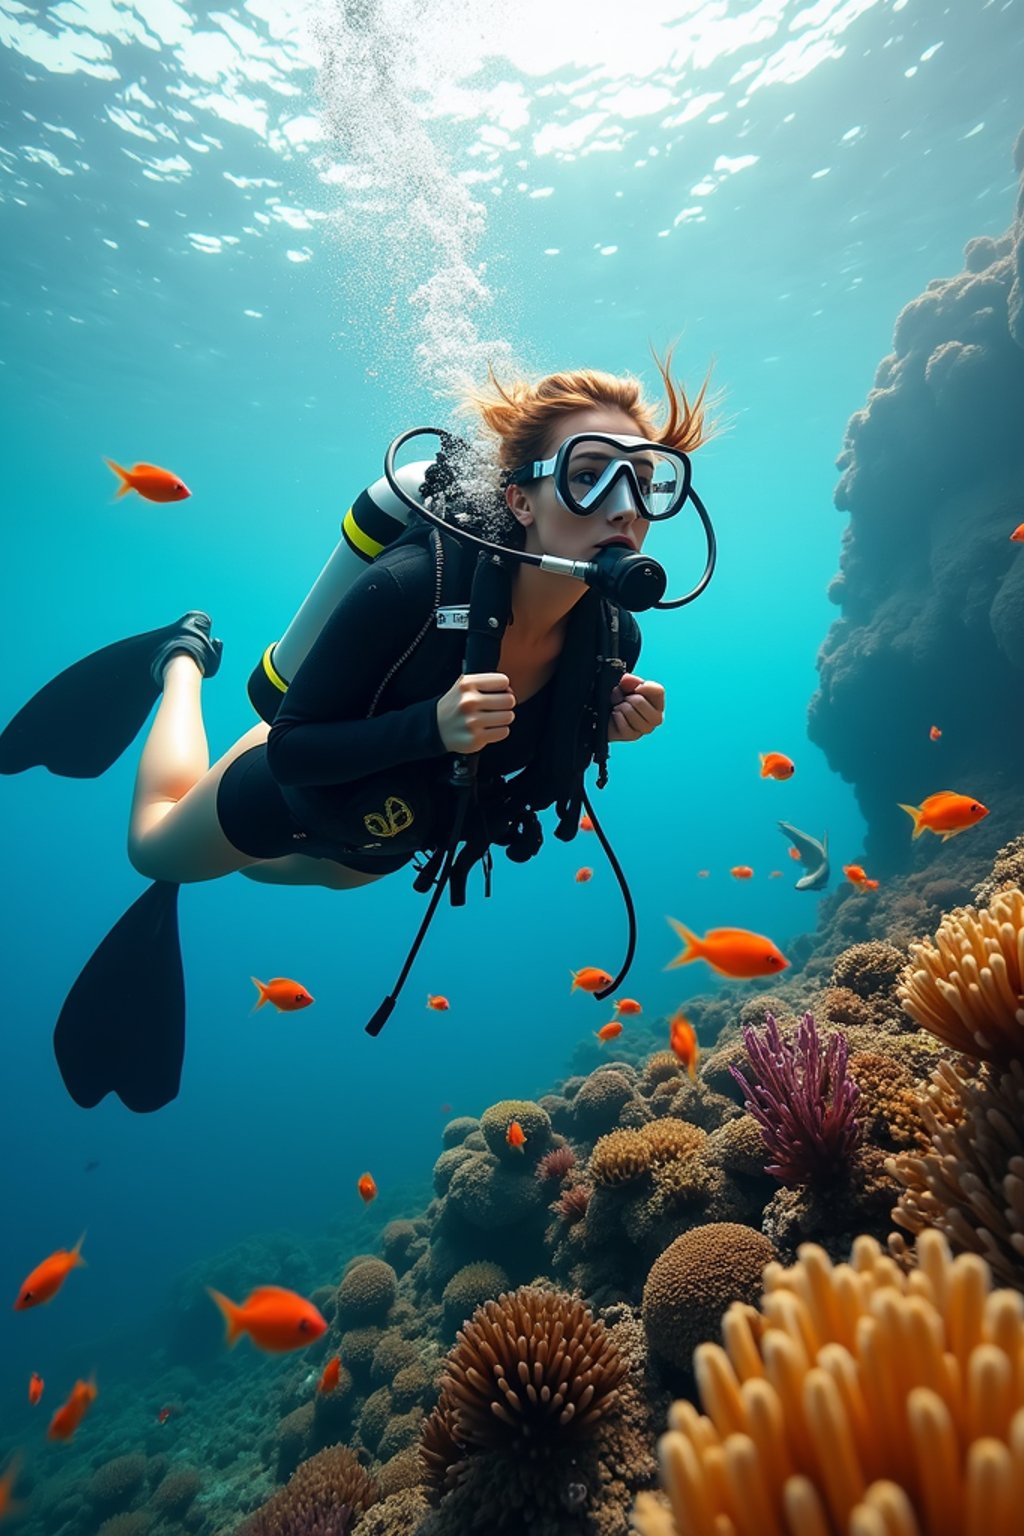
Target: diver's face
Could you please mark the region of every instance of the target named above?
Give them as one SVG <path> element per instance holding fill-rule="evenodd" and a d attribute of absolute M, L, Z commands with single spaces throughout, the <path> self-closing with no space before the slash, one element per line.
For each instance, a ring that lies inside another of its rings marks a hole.
<path fill-rule="evenodd" d="M 526 528 L 526 552 L 579 560 L 591 560 L 599 546 L 611 540 L 624 539 L 636 550 L 642 546 L 651 524 L 632 507 L 632 499 L 614 495 L 607 498 L 618 510 L 607 510 L 604 501 L 586 517 L 575 514 L 563 506 L 556 496 L 554 477 L 549 475 L 522 486 L 508 486 L 505 499 L 514 516 Z M 553 457 L 561 443 L 571 435 L 594 432 L 643 437 L 640 426 L 622 410 L 610 407 L 590 407 L 561 416 L 548 442 L 544 445 L 543 458 Z M 596 482 L 607 461 L 616 457 L 612 445 L 594 445 L 605 461 L 593 463 L 591 485 Z M 581 483 L 574 494 L 585 495 L 589 485 Z"/>

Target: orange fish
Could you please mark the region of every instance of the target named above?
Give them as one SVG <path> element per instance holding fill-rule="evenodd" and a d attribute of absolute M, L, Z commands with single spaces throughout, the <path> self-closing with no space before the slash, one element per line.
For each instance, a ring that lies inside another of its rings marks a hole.
<path fill-rule="evenodd" d="M 147 463 L 137 463 L 129 471 L 110 459 L 105 459 L 106 464 L 120 479 L 121 483 L 115 495 L 116 500 L 133 490 L 149 501 L 160 503 L 176 502 L 188 498 L 191 494 L 180 478 L 169 471 Z"/>
<path fill-rule="evenodd" d="M 900 803 L 901 807 L 914 821 L 913 841 L 926 830 L 938 835 L 945 841 L 974 825 L 989 814 L 988 809 L 972 797 L 946 790 L 927 797 L 919 807 Z"/>
<path fill-rule="evenodd" d="M 864 882 L 866 878 L 866 873 L 862 866 L 855 864 L 843 865 L 843 874 L 851 883 L 860 884 Z"/>
<path fill-rule="evenodd" d="M 929 730 L 929 736 L 932 741 L 938 741 L 942 736 L 942 732 L 940 728 L 934 725 L 932 725 Z"/>
<path fill-rule="evenodd" d="M 28 1396 L 30 1404 L 34 1406 L 39 1402 L 43 1394 L 44 1388 L 44 1381 L 40 1374 L 35 1371 L 31 1373 L 28 1391 Z"/>
<path fill-rule="evenodd" d="M 791 758 L 781 752 L 772 752 L 759 754 L 760 764 L 760 777 L 765 778 L 770 778 L 781 781 L 791 778 L 795 771 L 795 765 Z"/>
<path fill-rule="evenodd" d="M 592 868 L 584 866 L 577 870 L 574 878 L 577 883 L 588 883 L 592 878 L 594 872 Z"/>
<path fill-rule="evenodd" d="M 376 1184 L 371 1174 L 366 1172 L 357 1180 L 357 1190 L 364 1203 L 371 1203 L 376 1197 L 378 1192 Z"/>
<path fill-rule="evenodd" d="M 773 879 L 782 878 L 782 870 L 772 870 L 769 873 L 768 879 Z"/>
<path fill-rule="evenodd" d="M 697 878 L 709 878 L 710 874 L 710 870 L 706 869 L 701 869 L 697 871 Z"/>
<path fill-rule="evenodd" d="M 793 860 L 798 861 L 802 858 L 799 849 L 792 845 L 788 850 L 788 856 Z"/>
<path fill-rule="evenodd" d="M 71 1270 L 86 1264 L 80 1253 L 85 1234 L 83 1233 L 72 1250 L 57 1250 L 38 1265 L 23 1282 L 14 1305 L 14 1310 L 24 1310 L 50 1301 L 60 1289 Z"/>
<path fill-rule="evenodd" d="M 613 1002 L 616 1012 L 624 1016 L 634 1016 L 639 1015 L 642 1011 L 642 1006 L 637 1000 L 630 998 L 624 998 Z"/>
<path fill-rule="evenodd" d="M 770 939 L 747 930 L 736 928 L 721 928 L 709 930 L 702 940 L 673 918 L 667 918 L 687 947 L 664 969 L 671 969 L 702 958 L 721 974 L 740 979 L 775 975 L 790 964 Z"/>
<path fill-rule="evenodd" d="M 339 1384 L 341 1363 L 340 1356 L 336 1355 L 329 1360 L 324 1369 L 317 1388 L 319 1393 L 325 1394 L 332 1393 Z"/>
<path fill-rule="evenodd" d="M 601 1027 L 595 1034 L 596 1038 L 602 1043 L 618 1037 L 623 1031 L 623 1024 L 617 1020 L 612 1020 Z"/>
<path fill-rule="evenodd" d="M 436 1011 L 448 1011 L 450 1007 L 449 1001 L 444 995 L 432 995 L 427 993 L 427 1007 Z"/>
<path fill-rule="evenodd" d="M 284 977 L 273 978 L 265 985 L 254 976 L 250 978 L 259 991 L 259 998 L 251 1012 L 257 1011 L 269 1000 L 279 1011 L 294 1011 L 302 1009 L 312 1004 L 315 1000 L 300 983 Z"/>
<path fill-rule="evenodd" d="M 865 877 L 863 884 L 865 889 L 874 890 L 879 889 L 879 880 Z"/>
<path fill-rule="evenodd" d="M 175 1414 L 176 1410 L 172 1405 L 168 1405 L 161 1408 L 157 1414 L 157 1422 L 162 1425 L 167 1423 Z"/>
<path fill-rule="evenodd" d="M 21 1464 L 21 1457 L 19 1453 L 15 1453 L 0 1477 L 0 1521 L 19 1513 L 21 1506 L 13 1500 L 13 1491 L 19 1475 Z"/>
<path fill-rule="evenodd" d="M 590 816 L 584 813 L 581 817 L 579 825 L 579 830 L 586 832 L 594 832 L 594 824 Z"/>
<path fill-rule="evenodd" d="M 1018 542 L 1024 542 L 1024 523 L 1020 523 L 1009 536 L 1011 541 Z"/>
<path fill-rule="evenodd" d="M 735 866 L 730 869 L 730 875 L 735 878 L 741 880 L 751 879 L 754 874 L 754 870 L 749 866 Z"/>
<path fill-rule="evenodd" d="M 521 1151 L 525 1145 L 527 1138 L 521 1126 L 517 1120 L 511 1120 L 506 1133 L 506 1142 L 511 1148 Z"/>
<path fill-rule="evenodd" d="M 228 1347 L 233 1347 L 245 1332 L 258 1347 L 270 1352 L 285 1352 L 306 1347 L 326 1331 L 328 1324 L 315 1306 L 291 1290 L 273 1285 L 255 1288 L 243 1304 L 238 1305 L 211 1287 L 207 1287 L 208 1293 L 221 1310 L 227 1327 L 226 1340 Z"/>
<path fill-rule="evenodd" d="M 670 1031 L 670 1048 L 681 1062 L 686 1066 L 691 1080 L 696 1081 L 700 1049 L 695 1031 L 680 1009 L 669 1021 Z"/>
<path fill-rule="evenodd" d="M 66 1401 L 54 1414 L 48 1429 L 48 1438 L 52 1440 L 70 1440 L 79 1426 L 86 1413 L 97 1396 L 97 1388 L 94 1378 L 87 1382 L 79 1379 L 75 1383 Z"/>
<path fill-rule="evenodd" d="M 611 984 L 613 977 L 607 972 L 595 967 L 584 967 L 577 971 L 569 971 L 573 978 L 572 991 L 579 989 L 592 994 Z"/>

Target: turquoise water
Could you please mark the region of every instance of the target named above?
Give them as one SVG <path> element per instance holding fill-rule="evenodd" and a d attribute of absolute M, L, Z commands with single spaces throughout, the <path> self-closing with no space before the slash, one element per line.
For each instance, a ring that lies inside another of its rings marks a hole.
<path fill-rule="evenodd" d="M 851 793 L 806 740 L 805 721 L 844 523 L 830 504 L 845 422 L 865 398 L 900 308 L 933 278 L 959 271 L 965 241 L 1006 228 L 1015 195 L 1010 151 L 1020 123 L 1024 31 L 1020 4 L 651 6 L 626 19 L 619 7 L 517 7 L 513 31 L 491 5 L 428 6 L 415 31 L 403 6 L 250 5 L 219 11 L 159 3 L 23 6 L 0 0 L 3 500 L 7 647 L 0 720 L 72 659 L 202 606 L 225 641 L 224 665 L 203 693 L 213 757 L 254 722 L 244 683 L 266 644 L 281 633 L 336 541 L 340 516 L 406 426 L 453 423 L 444 389 L 457 356 L 479 376 L 489 353 L 541 372 L 575 365 L 639 372 L 656 395 L 648 347 L 678 339 L 676 370 L 694 390 L 712 360 L 729 429 L 695 456 L 694 481 L 718 528 L 721 563 L 708 593 L 682 613 L 647 615 L 640 672 L 667 686 L 667 723 L 650 741 L 613 748 L 610 785 L 596 803 L 635 894 L 641 937 L 627 991 L 655 1018 L 709 985 L 706 973 L 663 970 L 677 950 L 666 913 L 699 930 L 727 922 L 768 933 L 783 947 L 814 924 L 816 898 L 765 877 L 785 862 L 776 817 L 831 836 L 835 866 L 859 855 L 864 827 Z M 176 1273 L 235 1242 L 281 1228 L 312 1236 L 339 1219 L 368 1248 L 388 1216 L 424 1205 L 445 1113 L 546 1092 L 606 1012 L 568 989 L 570 967 L 618 967 L 626 936 L 620 895 L 594 841 L 553 842 L 525 868 L 496 857 L 494 896 L 485 903 L 477 870 L 466 909 L 441 908 L 396 1014 L 377 1041 L 362 1026 L 393 983 L 424 908 L 407 871 L 359 893 L 261 887 L 235 877 L 182 891 L 189 1041 L 181 1096 L 157 1116 L 133 1117 L 114 1099 L 83 1113 L 65 1095 L 49 1040 L 64 995 L 101 936 L 144 886 L 123 850 L 138 744 L 101 780 L 80 783 L 33 772 L 4 781 L 5 1055 L 0 1101 L 7 1295 L 42 1256 L 86 1232 L 88 1264 L 49 1309 L 0 1316 L 0 1441 L 28 1441 L 23 1385 L 32 1368 L 60 1382 L 67 1364 L 126 1372 L 122 1339 L 157 1311 Z M 178 507 L 119 499 L 102 456 L 171 466 L 194 492 Z M 251 974 L 297 976 L 318 999 L 307 1013 L 251 1015 Z M 676 591 L 695 579 L 696 546 L 672 526 L 650 536 Z M 775 748 L 796 758 L 793 782 L 760 782 L 756 754 Z M 382 1198 L 363 1210 L 354 1181 L 372 1169 Z M 427 990 L 450 997 L 449 1014 L 426 1011 Z M 726 873 L 740 862 L 758 872 L 745 886 Z"/>

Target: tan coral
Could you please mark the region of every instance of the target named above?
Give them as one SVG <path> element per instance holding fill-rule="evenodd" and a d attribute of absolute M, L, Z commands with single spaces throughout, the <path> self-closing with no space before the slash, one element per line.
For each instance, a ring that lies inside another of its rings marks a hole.
<path fill-rule="evenodd" d="M 1024 890 L 1014 888 L 995 895 L 987 909 L 958 908 L 948 914 L 938 928 L 934 943 L 921 943 L 910 946 L 911 959 L 898 988 L 901 1006 L 917 1023 L 951 1047 L 971 1057 L 1005 1064 L 1016 1058 L 1024 1058 Z"/>
<path fill-rule="evenodd" d="M 650 1168 L 650 1152 L 642 1132 L 636 1129 L 624 1129 L 611 1132 L 599 1138 L 594 1147 L 589 1163 L 590 1173 L 595 1183 L 607 1186 L 625 1184 L 642 1176 Z"/>
<path fill-rule="evenodd" d="M 983 1255 L 999 1279 L 1024 1292 L 1024 1064 L 1018 1061 L 997 1078 L 991 1069 L 971 1078 L 964 1067 L 945 1062 L 932 1074 L 926 1095 L 920 1097 L 920 1112 L 931 1141 L 927 1151 L 905 1152 L 887 1161 L 887 1167 L 905 1188 L 892 1214 L 893 1221 L 913 1234 L 932 1226 L 945 1234 L 956 1249 Z M 890 1239 L 890 1249 L 905 1263 L 907 1251 L 896 1233 Z"/>
<path fill-rule="evenodd" d="M 928 1231 L 918 1239 L 918 1268 L 906 1276 L 871 1237 L 857 1238 L 848 1264 L 833 1266 L 822 1248 L 805 1244 L 793 1269 L 767 1265 L 761 1311 L 740 1303 L 729 1307 L 722 1324 L 724 1346 L 700 1345 L 694 1362 L 703 1413 L 688 1401 L 674 1403 L 658 1450 L 666 1498 L 641 1493 L 631 1519 L 640 1536 L 901 1536 L 1018 1536 L 1024 1472 L 1024 1299 L 1010 1291 L 991 1291 L 991 1272 L 976 1254 L 952 1258 L 944 1237 Z"/>
<path fill-rule="evenodd" d="M 648 1152 L 650 1165 L 655 1166 L 667 1162 L 691 1157 L 703 1147 L 707 1140 L 707 1132 L 695 1125 L 683 1120 L 672 1118 L 665 1118 L 651 1122 L 642 1128 L 640 1134 Z"/>
<path fill-rule="evenodd" d="M 878 1052 L 864 1051 L 849 1055 L 848 1072 L 861 1091 L 855 1112 L 867 1139 L 891 1150 L 927 1145 L 928 1136 L 921 1114 L 920 1099 L 915 1090 L 913 1077 L 908 1069 L 889 1055 Z"/>
<path fill-rule="evenodd" d="M 835 987 L 850 990 L 863 999 L 893 991 L 906 964 L 906 954 L 894 945 L 878 940 L 870 940 L 850 946 L 840 953 L 834 961 L 831 984 Z"/>

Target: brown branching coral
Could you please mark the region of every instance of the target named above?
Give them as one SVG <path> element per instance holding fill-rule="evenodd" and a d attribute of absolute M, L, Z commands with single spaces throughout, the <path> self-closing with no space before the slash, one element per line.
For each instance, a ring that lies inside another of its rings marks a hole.
<path fill-rule="evenodd" d="M 944 1061 L 932 1075 L 927 1096 L 920 1099 L 921 1117 L 932 1141 L 929 1151 L 904 1152 L 885 1164 L 905 1188 L 891 1216 L 896 1223 L 913 1234 L 933 1226 L 945 1234 L 956 1249 L 984 1256 L 998 1279 L 1024 1292 L 1024 1064 L 1016 1060 L 1008 1071 L 997 1077 L 991 1069 L 972 1079 L 963 1068 Z M 889 1246 L 901 1260 L 907 1259 L 902 1239 L 894 1233 Z"/>
<path fill-rule="evenodd" d="M 583 1219 L 586 1215 L 592 1192 L 591 1187 L 583 1182 L 564 1188 L 556 1201 L 548 1207 L 568 1225 L 573 1225 Z"/>
<path fill-rule="evenodd" d="M 245 1522 L 237 1536 L 347 1536 L 354 1519 L 376 1501 L 378 1494 L 376 1484 L 348 1447 L 337 1445 L 320 1451 L 298 1467 L 287 1484 Z"/>
<path fill-rule="evenodd" d="M 592 1433 L 598 1420 L 614 1408 L 626 1367 L 609 1332 L 580 1302 L 563 1293 L 525 1287 L 484 1304 L 460 1332 L 446 1362 L 442 1392 L 454 1441 L 473 1450 L 518 1447 L 521 1452 L 547 1452 Z"/>
<path fill-rule="evenodd" d="M 704 1344 L 696 1351 L 696 1373 L 703 1413 L 688 1401 L 674 1403 L 658 1450 L 666 1499 L 642 1493 L 632 1515 L 640 1536 L 810 1536 L 961 1536 L 1017 1536 L 1024 1474 L 1024 1301 L 1011 1291 L 991 1291 L 991 1272 L 977 1255 L 952 1256 L 942 1235 L 926 1231 L 918 1240 L 918 1268 L 906 1276 L 872 1238 L 857 1238 L 848 1264 L 833 1266 L 821 1248 L 805 1244 L 793 1269 L 767 1265 L 761 1311 L 736 1303 L 722 1319 L 723 1346 Z"/>
<path fill-rule="evenodd" d="M 418 1450 L 419 1458 L 426 1482 L 435 1500 L 456 1486 L 465 1465 L 467 1450 L 455 1440 L 450 1403 L 443 1397 L 422 1425 Z"/>
<path fill-rule="evenodd" d="M 899 986 L 900 1004 L 917 1023 L 951 1047 L 971 1057 L 1005 1064 L 1016 1058 L 1024 1058 L 1024 890 L 1014 888 L 995 895 L 987 909 L 959 908 L 949 913 L 938 928 L 934 944 L 922 943 L 910 947 L 911 960 Z"/>

